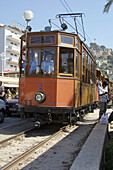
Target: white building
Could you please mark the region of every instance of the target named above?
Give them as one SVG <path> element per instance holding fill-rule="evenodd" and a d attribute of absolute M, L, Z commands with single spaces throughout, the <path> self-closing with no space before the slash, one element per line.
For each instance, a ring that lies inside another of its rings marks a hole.
<path fill-rule="evenodd" d="M 17 29 L 12 27 L 1 24 L 0 25 L 0 72 L 10 72 L 8 71 L 18 72 L 19 70 L 18 64 L 18 60 L 20 55 L 20 38 L 23 33 Z"/>

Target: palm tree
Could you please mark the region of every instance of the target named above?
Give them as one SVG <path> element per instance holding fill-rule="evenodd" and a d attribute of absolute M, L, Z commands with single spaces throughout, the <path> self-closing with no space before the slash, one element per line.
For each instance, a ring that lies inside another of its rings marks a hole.
<path fill-rule="evenodd" d="M 107 12 L 108 13 L 111 6 L 113 2 L 113 0 L 108 0 L 108 2 L 105 6 L 103 12 Z"/>

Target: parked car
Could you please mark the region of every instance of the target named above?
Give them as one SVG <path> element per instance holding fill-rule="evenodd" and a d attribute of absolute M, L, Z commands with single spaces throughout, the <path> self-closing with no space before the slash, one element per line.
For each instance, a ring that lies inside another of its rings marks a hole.
<path fill-rule="evenodd" d="M 0 122 L 1 124 L 4 120 L 5 113 L 6 109 L 6 105 L 4 101 L 0 99 Z"/>
<path fill-rule="evenodd" d="M 8 116 L 9 114 L 9 116 L 13 113 L 17 113 L 18 109 L 18 95 L 17 95 L 13 98 L 15 99 L 7 100 L 6 103 L 6 112 Z"/>

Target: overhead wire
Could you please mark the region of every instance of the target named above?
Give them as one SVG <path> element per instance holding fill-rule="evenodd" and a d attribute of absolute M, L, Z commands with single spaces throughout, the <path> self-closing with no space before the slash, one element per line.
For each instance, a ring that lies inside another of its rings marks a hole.
<path fill-rule="evenodd" d="M 59 1 L 62 3 L 63 6 L 64 6 L 64 8 L 67 10 L 68 13 L 70 13 L 70 11 L 73 12 L 72 9 L 69 7 L 68 3 L 66 2 L 66 0 L 64 0 L 64 3 L 62 2 L 62 0 Z M 76 20 L 78 22 L 79 25 L 78 25 L 79 28 L 82 31 L 82 29 L 81 29 L 82 26 L 81 26 L 80 22 L 77 20 L 77 17 Z M 86 32 L 86 31 L 84 31 L 89 41 L 91 42 L 91 40 Z M 64 4 L 64 3 L 66 3 Z M 70 9 L 68 10 L 68 9 Z M 69 10 L 71 10 L 69 11 Z M 79 33 L 79 34 L 81 34 Z M 66 4 L 66 5 L 65 4 Z M 67 6 L 67 7 L 66 6 Z"/>
<path fill-rule="evenodd" d="M 63 0 L 60 0 L 60 1 L 64 7 L 67 11 L 69 13 L 68 9 L 66 7 L 62 1 Z"/>

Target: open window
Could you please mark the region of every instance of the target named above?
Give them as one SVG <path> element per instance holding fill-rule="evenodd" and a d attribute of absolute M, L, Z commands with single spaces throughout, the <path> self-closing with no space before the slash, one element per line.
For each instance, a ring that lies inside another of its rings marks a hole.
<path fill-rule="evenodd" d="M 59 65 L 59 71 L 60 75 L 69 76 L 73 76 L 74 69 L 73 71 L 74 65 L 74 50 L 73 49 L 61 48 L 60 50 Z"/>

